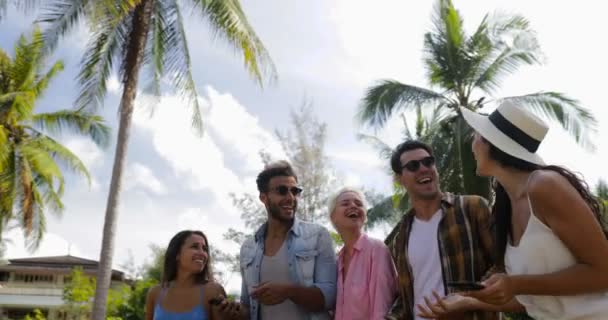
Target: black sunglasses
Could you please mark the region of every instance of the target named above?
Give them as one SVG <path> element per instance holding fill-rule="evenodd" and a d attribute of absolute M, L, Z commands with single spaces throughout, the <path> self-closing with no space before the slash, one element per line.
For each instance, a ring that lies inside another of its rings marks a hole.
<path fill-rule="evenodd" d="M 401 170 L 406 169 L 411 172 L 415 172 L 419 169 L 421 164 L 428 168 L 429 168 L 435 164 L 435 159 L 433 156 L 429 156 L 418 160 L 411 160 L 401 167 Z"/>
<path fill-rule="evenodd" d="M 277 193 L 282 196 L 286 196 L 290 191 L 292 195 L 297 197 L 298 196 L 302 193 L 303 189 L 293 186 L 295 187 L 289 187 L 282 185 L 276 187 L 270 190 Z"/>

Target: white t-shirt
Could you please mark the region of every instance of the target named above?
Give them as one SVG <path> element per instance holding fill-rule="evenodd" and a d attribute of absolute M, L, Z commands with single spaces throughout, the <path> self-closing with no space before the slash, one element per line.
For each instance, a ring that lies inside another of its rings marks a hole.
<path fill-rule="evenodd" d="M 408 246 L 408 259 L 412 269 L 414 293 L 414 310 L 415 320 L 424 320 L 417 316 L 418 312 L 417 304 L 425 305 L 424 296 L 429 297 L 431 301 L 434 301 L 433 291 L 435 291 L 440 295 L 444 295 L 444 289 L 439 250 L 438 245 L 438 226 L 442 216 L 440 209 L 432 217 L 429 221 L 425 221 L 414 218 L 411 228 Z"/>

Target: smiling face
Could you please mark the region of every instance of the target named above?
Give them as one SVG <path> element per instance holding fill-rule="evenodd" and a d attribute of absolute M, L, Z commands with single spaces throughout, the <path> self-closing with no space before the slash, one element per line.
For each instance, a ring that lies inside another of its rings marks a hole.
<path fill-rule="evenodd" d="M 351 191 L 347 191 L 342 193 L 337 197 L 335 209 L 331 212 L 331 220 L 338 232 L 343 232 L 347 230 L 351 230 L 359 232 L 363 227 L 367 218 L 367 214 L 364 201 L 360 195 L 356 192 Z"/>
<path fill-rule="evenodd" d="M 191 234 L 184 242 L 180 249 L 179 253 L 177 256 L 178 268 L 180 272 L 193 273 L 198 273 L 204 270 L 209 259 L 209 254 L 208 245 L 204 238 L 197 234 Z"/>
<path fill-rule="evenodd" d="M 292 188 L 297 187 L 297 182 L 295 177 L 289 176 L 276 176 L 270 179 L 267 192 L 260 193 L 260 199 L 264 204 L 269 214 L 269 218 L 277 220 L 282 223 L 292 223 L 294 219 L 297 208 L 298 200 L 299 195 L 295 195 L 291 192 Z M 282 187 L 286 187 L 289 191 L 282 195 L 278 190 Z"/>
<path fill-rule="evenodd" d="M 407 168 L 402 168 L 412 161 L 420 161 L 431 156 L 425 149 L 414 149 L 402 153 L 400 158 L 402 169 L 401 174 L 397 177 L 402 186 L 408 191 L 409 196 L 413 199 L 435 199 L 440 193 L 439 187 L 438 174 L 436 167 L 434 163 L 427 167 L 427 166 L 420 162 L 414 171 Z"/>

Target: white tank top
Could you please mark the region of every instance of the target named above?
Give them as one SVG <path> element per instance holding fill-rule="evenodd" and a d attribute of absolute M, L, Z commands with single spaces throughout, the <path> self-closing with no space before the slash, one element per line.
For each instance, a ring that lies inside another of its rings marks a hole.
<path fill-rule="evenodd" d="M 530 203 L 530 218 L 518 246 L 514 247 L 507 243 L 505 258 L 505 267 L 508 274 L 514 275 L 545 274 L 560 271 L 577 263 L 575 257 L 553 231 L 537 218 L 533 212 Z M 525 307 L 528 314 L 536 320 L 592 320 L 608 319 L 608 292 L 603 293 L 587 294 L 572 296 L 546 296 L 519 295 L 515 298 Z"/>

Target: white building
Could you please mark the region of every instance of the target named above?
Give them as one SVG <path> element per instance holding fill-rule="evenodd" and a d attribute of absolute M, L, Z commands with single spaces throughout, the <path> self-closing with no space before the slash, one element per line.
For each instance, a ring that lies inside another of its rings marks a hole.
<path fill-rule="evenodd" d="M 15 259 L 10 259 L 8 264 L 0 266 L 0 319 L 23 319 L 26 315 L 36 309 L 43 311 L 47 316 L 49 320 L 63 319 L 64 315 L 57 309 L 64 304 L 62 298 L 64 285 L 70 281 L 70 274 L 75 267 L 80 267 L 87 276 L 96 277 L 99 262 L 68 255 L 62 256 Z M 112 286 L 117 285 L 125 282 L 124 272 L 113 270 L 112 275 Z"/>

